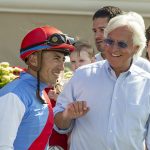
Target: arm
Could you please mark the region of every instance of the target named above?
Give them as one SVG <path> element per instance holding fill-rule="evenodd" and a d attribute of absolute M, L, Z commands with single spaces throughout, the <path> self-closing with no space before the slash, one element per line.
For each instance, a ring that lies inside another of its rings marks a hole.
<path fill-rule="evenodd" d="M 72 120 L 73 120 L 80 117 L 84 116 L 89 110 L 89 107 L 87 107 L 86 101 L 76 101 L 74 102 L 73 102 L 67 105 L 67 106 L 63 112 L 59 112 L 56 114 L 54 119 L 55 123 L 56 126 L 61 129 L 66 129 L 70 127 Z"/>
<path fill-rule="evenodd" d="M 81 82 L 78 86 L 78 76 L 73 76 L 65 86 L 63 90 L 59 95 L 57 100 L 56 105 L 54 109 L 54 118 L 55 126 L 58 127 L 54 129 L 60 133 L 66 133 L 71 131 L 73 127 L 74 121 L 76 119 L 85 115 L 89 110 L 88 106 L 87 105 L 86 101 L 81 101 L 77 99 L 79 99 L 77 95 L 79 95 L 80 91 L 81 90 L 77 90 L 81 84 Z"/>
<path fill-rule="evenodd" d="M 18 128 L 19 126 L 25 111 L 25 108 L 23 104 L 15 94 L 10 93 L 6 95 L 0 97 L 0 131 L 0 149 L 3 150 L 13 150 L 13 144 L 17 134 Z"/>

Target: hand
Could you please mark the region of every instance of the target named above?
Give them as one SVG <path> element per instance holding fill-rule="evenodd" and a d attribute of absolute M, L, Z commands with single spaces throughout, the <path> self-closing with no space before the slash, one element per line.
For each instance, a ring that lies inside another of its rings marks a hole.
<path fill-rule="evenodd" d="M 86 101 L 78 101 L 68 104 L 64 112 L 63 113 L 63 117 L 70 120 L 75 119 L 79 117 L 83 116 L 89 111 L 89 107 L 87 107 L 87 105 Z"/>

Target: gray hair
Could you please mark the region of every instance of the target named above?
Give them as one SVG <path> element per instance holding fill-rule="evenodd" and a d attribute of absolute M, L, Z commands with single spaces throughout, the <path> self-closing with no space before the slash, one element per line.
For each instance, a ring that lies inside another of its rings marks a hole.
<path fill-rule="evenodd" d="M 129 13 L 125 13 L 121 15 L 115 17 L 110 20 L 107 26 L 104 31 L 104 37 L 107 38 L 108 34 L 115 29 L 121 27 L 125 26 L 129 27 L 129 28 L 133 33 L 133 44 L 137 46 L 139 46 L 139 48 L 137 52 L 134 56 L 135 57 L 141 56 L 144 49 L 146 45 L 145 28 L 144 20 L 143 19 L 141 15 L 135 12 L 127 12 Z"/>

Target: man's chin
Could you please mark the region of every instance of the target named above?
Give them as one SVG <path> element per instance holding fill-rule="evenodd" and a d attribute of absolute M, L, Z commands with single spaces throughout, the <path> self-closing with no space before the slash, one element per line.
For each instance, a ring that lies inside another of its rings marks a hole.
<path fill-rule="evenodd" d="M 53 81 L 49 81 L 48 84 L 48 85 L 52 86 L 52 87 L 56 84 L 57 80 L 51 80 Z"/>
<path fill-rule="evenodd" d="M 102 53 L 105 52 L 103 51 L 105 50 L 100 47 L 98 47 L 97 50 Z"/>

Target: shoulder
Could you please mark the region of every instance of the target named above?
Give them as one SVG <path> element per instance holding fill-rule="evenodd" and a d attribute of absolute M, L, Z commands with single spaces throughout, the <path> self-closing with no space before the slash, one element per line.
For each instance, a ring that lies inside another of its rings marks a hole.
<path fill-rule="evenodd" d="M 15 80 L 7 84 L 2 88 L 0 90 L 0 96 L 4 95 L 11 92 L 14 93 L 16 92 L 14 91 L 16 91 L 21 88 L 19 88 L 20 83 L 19 85 L 19 81 L 20 80 L 16 79 Z"/>
<path fill-rule="evenodd" d="M 133 63 L 137 66 L 150 73 L 150 63 L 147 59 L 140 57 L 138 57 Z"/>
<path fill-rule="evenodd" d="M 0 90 L 0 96 L 10 95 L 9 96 L 8 98 L 12 100 L 15 98 L 13 97 L 18 97 L 14 99 L 16 99 L 16 100 L 21 102 L 22 103 L 26 106 L 29 101 L 27 93 L 31 93 L 32 89 L 29 87 L 27 83 L 22 80 L 18 78 L 18 79 L 15 80 L 9 83 L 1 89 Z"/>
<path fill-rule="evenodd" d="M 96 61 L 100 61 L 104 60 L 102 57 L 100 52 L 96 54 L 95 57 Z"/>
<path fill-rule="evenodd" d="M 104 65 L 105 67 L 105 62 L 107 61 L 104 60 L 102 61 L 100 61 L 86 65 L 79 67 L 74 73 L 74 77 L 81 77 L 79 78 L 83 77 L 83 78 L 91 76 L 92 77 L 93 75 L 100 74 L 98 73 L 104 69 L 105 69 Z"/>
<path fill-rule="evenodd" d="M 80 71 L 91 70 L 95 68 L 96 69 L 103 68 L 101 67 L 105 64 L 106 60 L 101 61 L 96 62 L 86 65 L 84 65 L 80 67 L 76 70 L 77 72 Z"/>
<path fill-rule="evenodd" d="M 133 64 L 132 67 L 132 72 L 131 70 L 132 74 L 132 75 L 137 76 L 141 78 L 143 78 L 149 80 L 150 80 L 150 73 L 139 66 L 135 64 Z"/>

